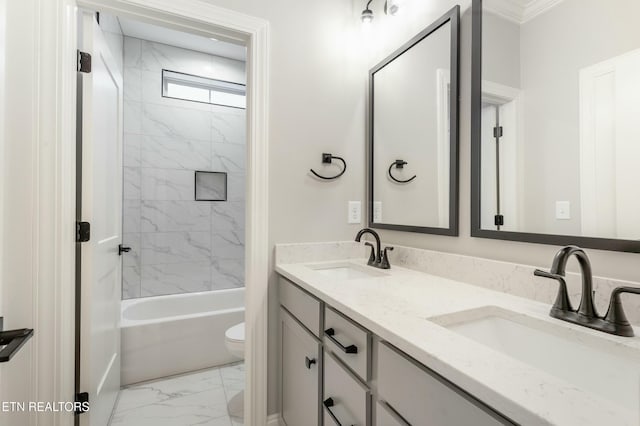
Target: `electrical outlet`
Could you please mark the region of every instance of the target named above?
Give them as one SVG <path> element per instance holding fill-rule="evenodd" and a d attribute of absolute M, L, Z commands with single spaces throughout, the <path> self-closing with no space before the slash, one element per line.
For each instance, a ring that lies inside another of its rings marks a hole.
<path fill-rule="evenodd" d="M 361 224 L 361 201 L 348 201 L 348 224 Z"/>
<path fill-rule="evenodd" d="M 570 202 L 568 201 L 557 201 L 556 204 L 556 219 L 561 220 L 570 220 L 571 218 L 570 206 Z"/>
<path fill-rule="evenodd" d="M 373 204 L 373 221 L 377 223 L 381 223 L 382 221 L 382 202 L 380 201 L 375 201 Z"/>

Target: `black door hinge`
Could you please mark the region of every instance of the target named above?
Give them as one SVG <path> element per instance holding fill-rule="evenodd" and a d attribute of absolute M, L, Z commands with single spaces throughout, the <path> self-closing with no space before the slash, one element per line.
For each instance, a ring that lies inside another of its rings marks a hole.
<path fill-rule="evenodd" d="M 503 127 L 501 126 L 497 126 L 499 127 L 494 127 L 493 132 L 494 138 L 498 138 L 503 136 Z"/>
<path fill-rule="evenodd" d="M 503 226 L 504 224 L 504 216 L 502 215 L 495 215 L 494 218 L 494 224 L 497 226 Z"/>
<path fill-rule="evenodd" d="M 89 408 L 89 394 L 86 392 L 80 392 L 82 393 L 77 393 L 75 398 L 76 406 L 75 414 L 81 414 L 87 412 Z"/>
<path fill-rule="evenodd" d="M 91 54 L 77 50 L 77 71 L 85 73 L 90 73 L 92 68 L 92 61 Z"/>
<path fill-rule="evenodd" d="M 88 222 L 77 222 L 76 225 L 76 242 L 88 242 L 90 239 L 90 223 Z"/>

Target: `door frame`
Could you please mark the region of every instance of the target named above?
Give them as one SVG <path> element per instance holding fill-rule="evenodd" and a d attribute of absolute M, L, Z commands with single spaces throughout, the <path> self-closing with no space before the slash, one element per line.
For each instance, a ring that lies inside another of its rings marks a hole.
<path fill-rule="evenodd" d="M 56 235 L 47 236 L 50 244 L 40 249 L 56 273 L 53 280 L 44 280 L 38 284 L 40 288 L 55 289 L 55 304 L 48 300 L 37 300 L 39 323 L 52 324 L 52 341 L 47 340 L 48 345 L 38 345 L 35 364 L 41 364 L 40 358 L 53 358 L 56 367 L 37 374 L 52 382 L 52 389 L 42 392 L 35 385 L 33 394 L 43 400 L 60 401 L 73 400 L 74 386 L 74 338 L 75 316 L 73 308 L 75 297 L 74 269 L 75 265 L 75 183 L 76 71 L 75 67 L 78 7 L 108 12 L 117 15 L 135 17 L 169 27 L 204 34 L 221 39 L 235 39 L 247 43 L 247 204 L 245 250 L 246 255 L 245 294 L 245 316 L 246 332 L 245 355 L 246 376 L 245 387 L 245 424 L 267 425 L 267 341 L 269 250 L 268 229 L 268 181 L 268 141 L 269 23 L 265 20 L 195 0 L 40 0 L 40 9 L 56 17 L 53 30 L 58 37 L 51 39 L 44 29 L 41 39 L 51 46 L 54 57 L 39 63 L 39 73 L 53 75 L 55 90 L 47 91 L 52 103 L 40 111 L 40 117 L 55 128 L 54 156 L 36 159 L 41 166 L 55 168 L 57 179 L 40 179 L 34 194 L 52 194 L 53 225 Z M 70 425 L 74 416 L 67 414 L 57 414 L 52 424 L 48 418 L 43 424 Z M 56 65 L 54 74 L 50 67 L 53 60 Z M 43 399 L 41 395 L 51 395 L 51 399 Z M 59 373 L 51 377 L 51 370 Z"/>

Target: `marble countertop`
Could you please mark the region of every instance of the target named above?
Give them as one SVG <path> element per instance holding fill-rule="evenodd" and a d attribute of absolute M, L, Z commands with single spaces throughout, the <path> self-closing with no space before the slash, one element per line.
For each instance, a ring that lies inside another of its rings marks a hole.
<path fill-rule="evenodd" d="M 626 338 L 606 334 L 550 318 L 548 305 L 527 299 L 404 268 L 394 266 L 382 276 L 343 280 L 332 279 L 313 269 L 319 265 L 337 264 L 332 262 L 279 263 L 275 267 L 277 272 L 359 323 L 381 338 L 389 342 L 514 421 L 524 425 L 639 425 L 640 400 L 636 411 L 627 408 L 534 367 L 463 336 L 429 320 L 434 317 L 490 306 L 524 314 L 537 320 L 561 325 L 576 336 L 586 336 L 590 339 L 606 339 L 610 343 L 625 350 L 640 352 L 640 337 Z M 364 260 L 352 259 L 347 261 L 368 269 Z M 640 372 L 629 372 L 637 375 L 640 388 Z"/>

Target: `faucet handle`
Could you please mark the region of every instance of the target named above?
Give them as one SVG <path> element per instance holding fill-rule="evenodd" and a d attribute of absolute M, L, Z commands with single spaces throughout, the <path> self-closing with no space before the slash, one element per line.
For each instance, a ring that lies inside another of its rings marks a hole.
<path fill-rule="evenodd" d="M 370 255 L 367 264 L 370 265 L 370 266 L 375 264 L 376 262 L 376 258 L 375 249 L 372 243 L 366 242 L 364 244 L 365 246 L 369 246 L 371 248 L 370 253 Z"/>
<path fill-rule="evenodd" d="M 556 299 L 552 307 L 551 311 L 562 311 L 566 312 L 573 311 L 568 295 L 567 287 L 565 279 L 563 275 L 556 274 L 538 269 L 534 270 L 534 275 L 537 276 L 550 279 L 554 279 L 559 282 L 559 287 Z"/>
<path fill-rule="evenodd" d="M 394 250 L 394 246 L 389 246 L 384 248 L 381 255 L 380 266 L 381 269 L 390 269 L 390 265 L 387 251 L 391 251 Z"/>
<path fill-rule="evenodd" d="M 614 334 L 629 337 L 633 337 L 635 333 L 624 312 L 623 306 L 620 297 L 621 293 L 627 293 L 640 294 L 640 288 L 636 287 L 616 287 L 612 293 L 609 307 L 604 319 L 614 327 Z"/>

